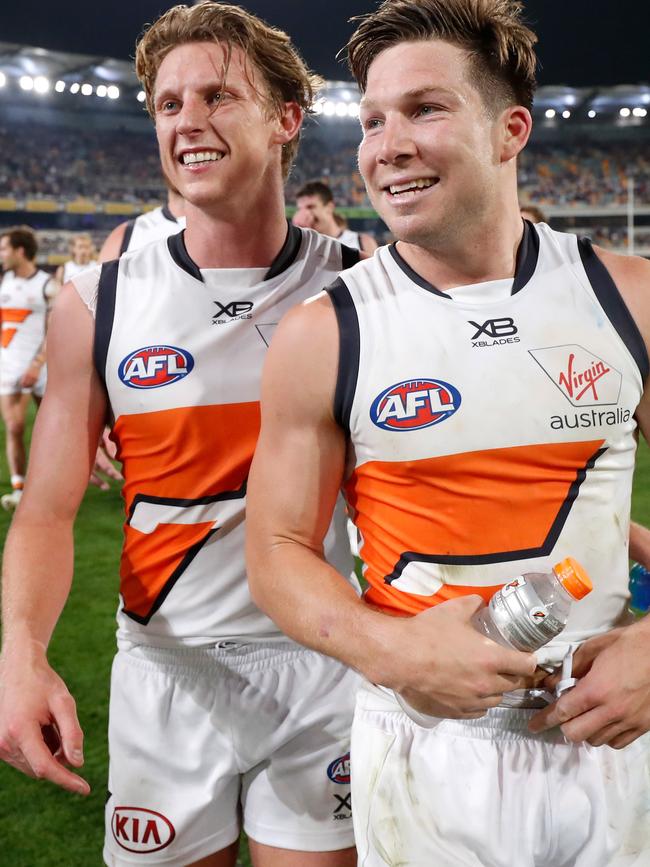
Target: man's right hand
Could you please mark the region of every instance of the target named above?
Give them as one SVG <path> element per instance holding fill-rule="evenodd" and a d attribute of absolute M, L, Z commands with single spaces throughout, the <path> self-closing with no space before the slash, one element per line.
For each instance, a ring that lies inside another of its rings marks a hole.
<path fill-rule="evenodd" d="M 488 709 L 499 705 L 504 692 L 532 686 L 536 665 L 536 656 L 502 646 L 479 633 L 472 624 L 471 618 L 484 604 L 480 597 L 473 595 L 446 601 L 412 618 L 394 620 L 390 630 L 398 632 L 393 653 L 391 679 L 399 684 L 395 688 L 409 705 L 419 712 L 442 718 L 478 718 L 484 716 Z"/>
<path fill-rule="evenodd" d="M 0 660 L 0 759 L 33 778 L 46 779 L 72 792 L 87 795 L 91 788 L 85 780 L 68 769 L 66 764 L 79 769 L 83 764 L 83 734 L 77 718 L 75 703 L 63 681 L 49 665 L 43 646 L 34 644 L 27 652 L 4 655 Z"/>

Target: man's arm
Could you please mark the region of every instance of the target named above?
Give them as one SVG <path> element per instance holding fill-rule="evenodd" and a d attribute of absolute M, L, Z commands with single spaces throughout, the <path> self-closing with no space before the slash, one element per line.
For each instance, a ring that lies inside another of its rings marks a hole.
<path fill-rule="evenodd" d="M 650 529 L 635 522 L 631 522 L 629 538 L 629 554 L 630 558 L 643 566 L 647 569 L 650 569 Z"/>
<path fill-rule="evenodd" d="M 579 649 L 574 658 L 573 675 L 581 679 L 576 687 L 533 717 L 530 726 L 532 731 L 538 732 L 560 725 L 567 739 L 576 742 L 586 741 L 595 746 L 607 745 L 614 748 L 623 748 L 650 729 L 650 617 L 646 617 L 634 624 L 588 640 Z M 639 328 L 650 355 L 650 262 L 636 257 L 626 257 L 595 247 L 598 255 L 609 271 Z M 640 429 L 646 440 L 650 443 L 650 380 L 645 385 L 643 396 L 635 414 Z"/>
<path fill-rule="evenodd" d="M 119 258 L 123 241 L 128 224 L 127 220 L 113 229 L 106 239 L 99 253 L 98 262 L 101 263 L 113 260 Z"/>
<path fill-rule="evenodd" d="M 46 360 L 46 354 L 47 332 L 49 329 L 49 321 L 51 310 L 51 305 L 59 291 L 60 287 L 55 278 L 51 278 L 45 285 L 43 293 L 48 305 L 45 317 L 45 333 L 42 341 L 25 371 L 21 379 L 21 386 L 27 389 L 31 388 L 38 380 L 42 368 Z"/>
<path fill-rule="evenodd" d="M 477 596 L 446 602 L 413 618 L 392 617 L 370 608 L 323 558 L 323 541 L 344 474 L 346 440 L 332 413 L 338 358 L 338 328 L 329 297 L 322 295 L 288 313 L 279 326 L 269 350 L 262 386 L 262 429 L 249 481 L 247 504 L 248 575 L 254 600 L 291 638 L 354 667 L 372 681 L 398 691 L 418 710 L 441 716 L 464 717 L 482 716 L 488 707 L 497 705 L 504 691 L 524 685 L 524 677 L 534 674 L 535 656 L 507 649 L 478 634 L 469 621 L 482 602 Z"/>
<path fill-rule="evenodd" d="M 70 589 L 73 566 L 73 522 L 88 481 L 106 411 L 105 393 L 92 364 L 93 320 L 71 284 L 64 287 L 52 313 L 49 337 L 49 382 L 35 424 L 25 490 L 5 545 L 2 593 L 3 642 L 0 657 L 0 758 L 31 776 L 46 778 L 71 791 L 88 794 L 88 784 L 64 765 L 82 766 L 82 736 L 73 700 L 61 678 L 50 668 L 45 651 Z"/>

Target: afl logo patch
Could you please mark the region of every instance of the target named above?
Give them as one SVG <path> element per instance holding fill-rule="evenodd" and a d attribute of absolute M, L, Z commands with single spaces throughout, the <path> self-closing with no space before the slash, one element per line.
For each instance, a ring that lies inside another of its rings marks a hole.
<path fill-rule="evenodd" d="M 338 784 L 350 784 L 350 754 L 349 752 L 335 760 L 328 766 L 327 773 L 330 780 Z"/>
<path fill-rule="evenodd" d="M 123 359 L 118 368 L 118 377 L 126 386 L 137 389 L 156 388 L 171 384 L 187 376 L 192 370 L 194 366 L 194 359 L 188 351 L 177 347 L 162 345 L 141 348 L 133 352 Z"/>
<path fill-rule="evenodd" d="M 370 410 L 370 417 L 375 425 L 385 430 L 400 431 L 417 430 L 437 424 L 447 419 L 457 411 L 461 404 L 461 396 L 458 390 L 450 384 L 440 380 L 427 378 L 403 381 L 388 388 L 375 399 Z"/>

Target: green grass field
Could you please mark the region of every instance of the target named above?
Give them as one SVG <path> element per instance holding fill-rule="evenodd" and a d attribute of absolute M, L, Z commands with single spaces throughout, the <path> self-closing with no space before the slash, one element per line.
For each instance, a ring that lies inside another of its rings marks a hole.
<path fill-rule="evenodd" d="M 86 762 L 84 774 L 92 786 L 91 797 L 84 799 L 58 790 L 48 784 L 27 779 L 6 766 L 0 766 L 0 864 L 4 867 L 92 867 L 102 865 L 103 809 L 106 793 L 107 763 L 106 731 L 109 673 L 114 647 L 114 613 L 117 595 L 117 566 L 121 535 L 121 499 L 116 489 L 106 494 L 90 488 L 81 508 L 75 531 L 76 545 L 75 578 L 72 593 L 51 645 L 50 661 L 66 681 L 77 701 L 79 717 L 86 734 L 85 746 Z M 644 443 L 639 450 L 633 502 L 633 518 L 650 526 L 650 450 Z M 8 490 L 3 439 L 0 443 L 0 490 Z M 10 517 L 0 510 L 0 536 L 4 540 Z M 244 844 L 241 864 L 250 865 Z"/>

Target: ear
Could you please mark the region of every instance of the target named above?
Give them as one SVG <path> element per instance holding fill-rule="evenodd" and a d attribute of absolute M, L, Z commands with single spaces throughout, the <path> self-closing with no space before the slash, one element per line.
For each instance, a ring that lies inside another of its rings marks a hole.
<path fill-rule="evenodd" d="M 532 128 L 532 118 L 530 112 L 524 106 L 511 106 L 503 112 L 501 119 L 502 138 L 501 143 L 501 162 L 507 162 L 516 157 L 526 145 L 530 136 Z"/>
<path fill-rule="evenodd" d="M 297 103 L 293 102 L 285 102 L 278 118 L 278 126 L 275 139 L 276 143 L 283 145 L 287 144 L 295 138 L 299 131 L 303 120 L 303 111 Z"/>

